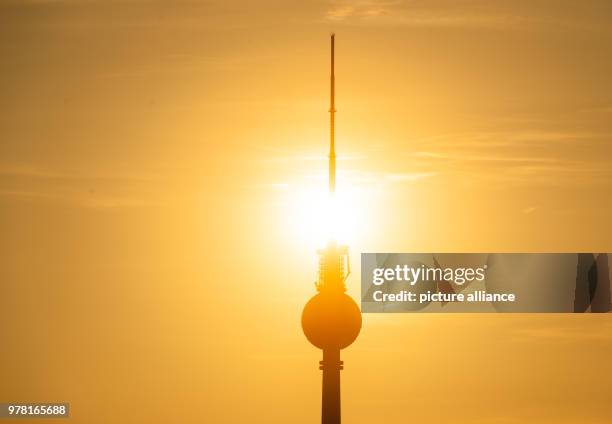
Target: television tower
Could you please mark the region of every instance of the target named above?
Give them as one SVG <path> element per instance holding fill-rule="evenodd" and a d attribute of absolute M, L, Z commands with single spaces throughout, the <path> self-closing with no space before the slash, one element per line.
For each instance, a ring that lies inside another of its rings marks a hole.
<path fill-rule="evenodd" d="M 323 371 L 322 388 L 322 424 L 341 424 L 340 372 L 343 368 L 343 363 L 340 359 L 340 350 L 350 345 L 357 337 L 360 331 L 362 320 L 359 308 L 353 299 L 347 295 L 345 283 L 350 271 L 350 266 L 347 246 L 338 245 L 332 238 L 325 248 L 317 251 L 319 258 L 319 277 L 315 284 L 318 292 L 308 301 L 303 310 L 301 322 L 305 336 L 315 346 L 323 350 L 323 357 L 319 368 Z M 335 195 L 335 142 L 334 137 L 335 111 L 334 48 L 335 35 L 331 34 L 330 119 L 329 189 L 330 198 Z"/>

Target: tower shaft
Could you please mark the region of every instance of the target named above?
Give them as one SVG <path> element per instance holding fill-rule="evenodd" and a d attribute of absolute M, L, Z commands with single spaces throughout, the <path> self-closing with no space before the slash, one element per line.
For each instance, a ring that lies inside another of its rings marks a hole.
<path fill-rule="evenodd" d="M 331 195 L 335 192 L 336 176 L 336 166 L 335 143 L 335 100 L 335 87 L 334 64 L 334 46 L 335 34 L 331 34 L 331 63 L 330 86 L 330 142 L 329 165 L 329 190 Z"/>
<path fill-rule="evenodd" d="M 320 368 L 323 374 L 322 383 L 322 424 L 341 424 L 341 408 L 340 385 L 340 372 L 343 368 L 343 361 L 340 360 L 340 349 L 331 349 L 323 349 L 323 359 L 320 363 Z"/>

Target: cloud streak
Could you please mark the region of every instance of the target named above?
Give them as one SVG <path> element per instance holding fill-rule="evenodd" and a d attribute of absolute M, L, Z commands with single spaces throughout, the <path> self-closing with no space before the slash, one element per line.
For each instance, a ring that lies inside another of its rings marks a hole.
<path fill-rule="evenodd" d="M 78 207 L 101 209 L 109 209 L 138 206 L 154 203 L 151 196 L 146 196 L 144 192 L 151 193 L 150 187 L 156 182 L 160 182 L 161 178 L 152 174 L 136 173 L 100 172 L 78 173 L 62 172 L 26 165 L 9 166 L 0 166 L 0 197 L 22 201 L 53 202 L 68 204 Z M 103 190 L 96 189 L 103 186 Z"/>
<path fill-rule="evenodd" d="M 331 2 L 325 13 L 325 19 L 331 22 L 353 24 L 381 24 L 418 27 L 443 27 L 447 28 L 458 27 L 493 28 L 514 27 L 525 23 L 525 18 L 504 14 L 491 12 L 487 13 L 465 10 L 468 8 L 458 8 L 450 3 L 443 7 L 429 7 L 411 3 L 405 3 L 400 1 L 370 0 L 341 0 Z"/>
<path fill-rule="evenodd" d="M 324 19 L 331 22 L 357 25 L 374 24 L 381 25 L 432 28 L 453 28 L 503 30 L 512 30 L 521 29 L 538 30 L 554 28 L 596 32 L 609 32 L 609 27 L 605 21 L 598 23 L 591 20 L 586 23 L 582 22 L 569 12 L 560 8 L 540 14 L 525 14 L 522 9 L 485 1 L 460 2 L 455 0 L 430 2 L 379 0 L 336 0 L 330 2 L 324 14 Z"/>
<path fill-rule="evenodd" d="M 365 0 L 359 1 L 350 1 L 334 2 L 329 8 L 326 13 L 325 18 L 331 21 L 343 21 L 356 18 L 373 18 L 391 15 L 395 7 L 399 5 L 400 1 L 387 1 Z"/>

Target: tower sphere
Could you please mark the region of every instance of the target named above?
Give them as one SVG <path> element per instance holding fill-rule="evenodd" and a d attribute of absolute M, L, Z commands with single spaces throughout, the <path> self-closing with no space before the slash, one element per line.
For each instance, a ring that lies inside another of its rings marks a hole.
<path fill-rule="evenodd" d="M 305 306 L 302 315 L 302 329 L 308 340 L 315 346 L 321 349 L 342 349 L 350 345 L 358 336 L 361 328 L 362 320 L 360 310 L 354 300 L 343 292 L 321 292 L 311 298 Z"/>

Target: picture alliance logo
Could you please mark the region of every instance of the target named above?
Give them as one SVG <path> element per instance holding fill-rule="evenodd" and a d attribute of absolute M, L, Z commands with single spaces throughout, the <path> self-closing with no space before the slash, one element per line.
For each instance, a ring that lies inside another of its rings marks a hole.
<path fill-rule="evenodd" d="M 439 282 L 444 281 L 449 282 L 453 282 L 458 285 L 463 285 L 475 281 L 483 281 L 485 278 L 485 273 L 487 265 L 475 268 L 470 267 L 448 268 L 432 268 L 422 265 L 419 267 L 414 267 L 407 265 L 397 265 L 392 268 L 375 268 L 373 271 L 372 283 L 378 287 L 386 282 L 405 282 L 413 286 L 419 281 L 434 282 Z"/>

